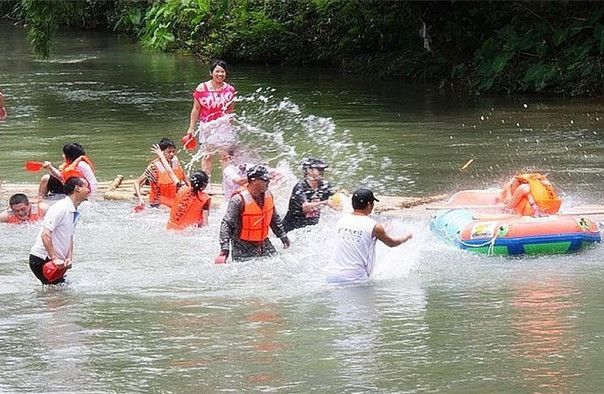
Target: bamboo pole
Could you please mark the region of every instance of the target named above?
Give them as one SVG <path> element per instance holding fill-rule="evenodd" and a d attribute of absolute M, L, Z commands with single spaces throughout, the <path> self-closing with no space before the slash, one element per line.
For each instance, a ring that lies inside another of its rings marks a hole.
<path fill-rule="evenodd" d="M 427 210 L 444 210 L 467 209 L 501 209 L 506 208 L 506 206 L 501 204 L 497 204 L 493 205 L 471 205 L 449 206 L 428 206 L 424 208 Z"/>
<path fill-rule="evenodd" d="M 474 215 L 473 218 L 475 220 L 495 220 L 506 219 L 529 218 L 545 218 L 553 216 L 575 216 L 579 217 L 581 216 L 600 215 L 604 215 L 604 210 L 595 211 L 569 212 L 565 212 L 563 213 L 559 212 L 555 214 L 543 216 L 536 216 L 534 217 L 530 216 L 526 216 L 511 214 L 504 214 L 482 215 Z"/>
<path fill-rule="evenodd" d="M 442 194 L 440 195 L 430 196 L 422 198 L 418 198 L 417 200 L 405 201 L 397 203 L 396 206 L 400 208 L 409 208 L 425 204 L 427 204 L 444 200 L 448 198 L 448 194 Z M 425 208 L 428 209 L 428 207 Z"/>
<path fill-rule="evenodd" d="M 109 186 L 108 189 L 110 191 L 116 190 L 119 187 L 123 180 L 123 176 L 120 174 L 119 173 Z"/>

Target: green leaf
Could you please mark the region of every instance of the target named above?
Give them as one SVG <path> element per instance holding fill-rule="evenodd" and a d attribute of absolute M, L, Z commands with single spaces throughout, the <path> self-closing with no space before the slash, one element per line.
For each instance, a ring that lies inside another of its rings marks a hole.
<path fill-rule="evenodd" d="M 507 53 L 503 53 L 495 57 L 491 66 L 491 69 L 494 74 L 500 73 L 506 66 L 511 57 L 511 55 Z"/>
<path fill-rule="evenodd" d="M 526 72 L 523 79 L 524 82 L 529 83 L 533 82 L 541 78 L 545 72 L 545 66 L 543 63 L 539 62 L 539 63 L 532 65 Z"/>
<path fill-rule="evenodd" d="M 596 11 L 591 14 L 589 19 L 587 23 L 590 26 L 594 25 L 595 23 L 599 21 L 604 13 L 604 8 L 602 7 L 598 7 Z"/>
<path fill-rule="evenodd" d="M 568 36 L 569 32 L 569 28 L 568 27 L 561 29 L 557 29 L 554 33 L 552 38 L 554 46 L 558 46 L 565 41 Z"/>

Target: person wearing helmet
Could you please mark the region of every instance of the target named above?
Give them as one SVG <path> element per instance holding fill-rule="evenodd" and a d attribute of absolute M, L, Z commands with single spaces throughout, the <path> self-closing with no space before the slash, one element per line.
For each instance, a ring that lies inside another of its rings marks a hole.
<path fill-rule="evenodd" d="M 267 168 L 261 165 L 257 165 L 250 168 L 247 172 L 248 183 L 246 187 L 239 190 L 232 196 L 228 204 L 227 209 L 221 223 L 219 236 L 220 252 L 214 263 L 218 264 L 225 263 L 230 253 L 234 261 L 247 259 L 255 257 L 273 255 L 276 251 L 268 236 L 270 229 L 282 242 L 285 249 L 291 245 L 283 226 L 281 219 L 276 211 L 272 194 L 268 189 L 271 177 Z"/>
<path fill-rule="evenodd" d="M 329 184 L 324 178 L 324 170 L 329 167 L 323 160 L 316 158 L 307 158 L 302 165 L 304 176 L 294 187 L 292 191 L 289 203 L 288 211 L 284 219 L 284 229 L 288 232 L 294 229 L 318 224 L 322 208 L 328 204 L 328 200 L 334 193 Z"/>

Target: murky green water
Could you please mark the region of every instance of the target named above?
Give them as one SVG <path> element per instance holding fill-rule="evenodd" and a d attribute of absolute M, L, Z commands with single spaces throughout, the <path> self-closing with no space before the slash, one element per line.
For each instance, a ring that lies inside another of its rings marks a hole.
<path fill-rule="evenodd" d="M 0 311 L 0 392 L 223 392 L 228 391 L 311 392 L 600 392 L 602 385 L 604 251 L 601 246 L 576 255 L 517 259 L 489 258 L 463 253 L 445 246 L 429 233 L 426 219 L 395 220 L 395 231 L 414 230 L 415 239 L 396 249 L 379 248 L 375 279 L 367 286 L 338 289 L 325 286 L 321 269 L 329 256 L 335 213 L 326 214 L 318 227 L 290 234 L 294 245 L 277 258 L 215 267 L 220 210 L 212 211 L 210 228 L 175 234 L 164 230 L 166 214 L 158 211 L 134 216 L 130 203 L 101 201 L 83 206 L 84 216 L 77 230 L 74 268 L 65 288 L 44 288 L 36 282 L 25 261 L 38 227 L 0 226 L 0 292 L 3 302 Z M 602 107 L 598 100 L 545 100 L 540 98 L 476 97 L 442 93 L 432 88 L 341 76 L 324 69 L 284 69 L 233 65 L 230 80 L 239 90 L 237 129 L 249 150 L 288 172 L 292 183 L 302 157 L 310 154 L 326 157 L 331 165 L 327 176 L 348 189 L 367 184 L 381 193 L 419 196 L 496 185 L 519 169 L 538 169 L 548 173 L 570 205 L 582 203 L 602 204 L 604 155 Z M 188 125 L 192 89 L 207 76 L 206 66 L 186 57 L 148 53 L 123 39 L 98 34 L 63 34 L 51 61 L 32 61 L 20 30 L 0 24 L 0 86 L 7 96 L 9 119 L 0 123 L 0 172 L 4 182 L 35 182 L 36 175 L 21 170 L 26 159 L 60 160 L 60 148 L 68 141 L 81 141 L 97 165 L 99 178 L 107 180 L 122 172 L 127 178 L 138 176 L 150 158 L 149 146 L 164 135 L 179 140 Z M 286 189 L 276 192 L 282 213 L 288 196 Z M 476 163 L 465 173 L 458 169 L 472 157 Z"/>

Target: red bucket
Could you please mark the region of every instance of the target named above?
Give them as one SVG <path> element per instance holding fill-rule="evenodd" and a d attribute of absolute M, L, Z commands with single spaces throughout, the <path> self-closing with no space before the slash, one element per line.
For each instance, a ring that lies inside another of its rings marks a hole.
<path fill-rule="evenodd" d="M 193 150 L 197 148 L 197 142 L 196 137 L 190 134 L 188 134 L 183 137 L 182 136 L 181 142 L 186 150 Z"/>
<path fill-rule="evenodd" d="M 52 261 L 47 261 L 43 266 L 43 274 L 46 279 L 51 283 L 61 279 L 64 275 L 67 269 L 64 267 L 59 267 Z"/>

